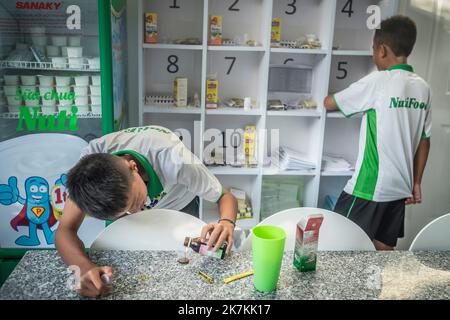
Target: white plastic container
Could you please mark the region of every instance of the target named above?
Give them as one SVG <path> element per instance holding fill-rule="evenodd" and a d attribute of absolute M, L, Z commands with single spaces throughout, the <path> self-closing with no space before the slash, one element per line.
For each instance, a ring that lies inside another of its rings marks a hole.
<path fill-rule="evenodd" d="M 89 76 L 81 75 L 83 76 L 75 76 L 74 78 L 76 87 L 77 86 L 88 86 L 89 84 Z"/>
<path fill-rule="evenodd" d="M 68 56 L 67 48 L 69 47 L 66 46 L 62 46 L 61 49 L 61 54 L 62 56 L 67 58 Z"/>
<path fill-rule="evenodd" d="M 46 46 L 42 46 L 36 45 L 34 47 L 35 49 L 38 53 L 39 54 L 43 56 L 45 56 L 46 50 Z"/>
<path fill-rule="evenodd" d="M 19 83 L 19 76 L 17 75 L 4 75 L 3 78 L 4 76 L 5 85 L 18 85 Z"/>
<path fill-rule="evenodd" d="M 69 36 L 68 38 L 68 42 L 69 46 L 80 46 L 81 44 L 81 36 Z"/>
<path fill-rule="evenodd" d="M 74 92 L 76 97 L 87 96 L 88 96 L 88 86 L 73 86 L 73 92 Z"/>
<path fill-rule="evenodd" d="M 56 108 L 56 99 L 50 99 L 48 100 L 42 99 L 42 106 L 55 106 Z"/>
<path fill-rule="evenodd" d="M 14 95 L 15 96 L 11 96 L 7 95 L 6 98 L 7 98 L 8 106 L 18 106 L 22 105 L 22 100 L 20 99 L 18 99 L 18 97 Z"/>
<path fill-rule="evenodd" d="M 73 104 L 73 100 L 59 100 L 59 106 L 67 106 L 71 107 Z"/>
<path fill-rule="evenodd" d="M 75 97 L 75 105 L 80 106 L 84 106 L 88 105 L 88 97 L 86 96 L 84 97 Z"/>
<path fill-rule="evenodd" d="M 8 112 L 13 113 L 18 113 L 20 111 L 20 107 L 18 106 L 16 106 L 8 105 Z"/>
<path fill-rule="evenodd" d="M 53 57 L 51 58 L 52 62 L 54 68 L 58 68 L 63 69 L 67 68 L 67 58 L 63 57 Z"/>
<path fill-rule="evenodd" d="M 82 69 L 84 64 L 84 58 L 68 58 L 69 64 L 69 68 L 72 69 Z"/>
<path fill-rule="evenodd" d="M 35 107 L 40 105 L 40 100 L 31 100 L 27 99 L 23 102 L 25 102 L 25 106 L 31 107 Z"/>
<path fill-rule="evenodd" d="M 67 46 L 67 36 L 52 36 L 51 39 L 52 45 L 57 46 Z"/>
<path fill-rule="evenodd" d="M 46 100 L 42 99 L 42 113 L 45 114 L 52 114 L 56 113 L 57 109 L 56 104 L 56 100 Z"/>
<path fill-rule="evenodd" d="M 101 105 L 101 96 L 91 96 L 91 104 L 94 105 Z"/>
<path fill-rule="evenodd" d="M 90 93 L 91 95 L 100 96 L 101 94 L 101 86 L 97 86 L 91 85 L 90 88 Z"/>
<path fill-rule="evenodd" d="M 60 47 L 51 45 L 47 45 L 46 48 L 47 57 L 57 57 L 61 56 Z"/>
<path fill-rule="evenodd" d="M 84 115 L 88 114 L 90 110 L 89 106 L 87 105 L 76 105 L 76 106 L 78 109 L 77 114 Z"/>
<path fill-rule="evenodd" d="M 39 84 L 42 86 L 53 86 L 54 84 L 54 78 L 53 76 L 39 75 L 38 74 Z"/>
<path fill-rule="evenodd" d="M 58 86 L 69 86 L 71 83 L 71 77 L 67 76 L 55 76 L 56 84 Z"/>
<path fill-rule="evenodd" d="M 98 57 L 94 57 L 96 58 L 88 58 L 89 69 L 100 69 L 100 58 Z"/>
<path fill-rule="evenodd" d="M 36 85 L 36 76 L 34 75 L 22 75 L 21 77 L 20 75 L 22 85 L 28 86 L 32 86 Z"/>
<path fill-rule="evenodd" d="M 67 51 L 67 56 L 70 58 L 81 58 L 83 53 L 83 47 L 71 46 L 67 47 L 65 47 Z"/>
<path fill-rule="evenodd" d="M 16 85 L 12 86 L 3 86 L 4 94 L 7 96 L 12 96 L 16 95 L 17 89 L 20 87 Z"/>
<path fill-rule="evenodd" d="M 45 27 L 39 26 L 29 27 L 29 34 L 30 32 L 31 36 L 36 35 L 45 35 L 46 29 Z"/>
<path fill-rule="evenodd" d="M 21 86 L 22 92 L 23 93 L 27 93 L 27 95 L 30 91 L 32 92 L 36 92 L 36 85 L 23 85 Z"/>
<path fill-rule="evenodd" d="M 29 30 L 31 41 L 34 46 L 45 46 L 47 43 L 47 38 L 45 34 L 46 30 L 45 31 L 45 27 L 30 27 Z"/>
<path fill-rule="evenodd" d="M 59 112 L 64 111 L 66 111 L 67 114 L 70 114 L 71 112 L 72 104 L 63 105 L 59 104 L 58 106 L 58 110 Z"/>
<path fill-rule="evenodd" d="M 102 114 L 102 112 L 101 105 L 93 105 L 92 103 L 91 108 L 91 112 L 94 114 Z"/>
<path fill-rule="evenodd" d="M 29 50 L 29 45 L 25 43 L 16 43 L 16 47 L 15 45 L 16 50 L 21 51 L 25 51 Z"/>
<path fill-rule="evenodd" d="M 44 101 L 41 109 L 43 114 L 52 114 L 56 113 L 57 109 L 56 105 L 56 101 L 51 101 L 54 102 L 54 105 L 44 105 Z"/>
<path fill-rule="evenodd" d="M 47 37 L 44 35 L 32 35 L 31 38 L 33 46 L 38 46 L 42 47 L 47 45 Z"/>
<path fill-rule="evenodd" d="M 58 86 L 56 87 L 56 91 L 59 97 L 59 95 L 64 95 L 64 94 L 72 92 L 71 91 L 71 87 L 69 86 Z"/>
<path fill-rule="evenodd" d="M 94 76 L 95 75 L 91 76 L 92 85 L 97 86 L 101 86 L 101 79 L 100 75 L 96 75 Z"/>
<path fill-rule="evenodd" d="M 54 87 L 50 86 L 46 86 L 40 85 L 39 88 L 39 92 L 41 96 L 43 101 L 44 101 L 44 97 L 47 95 L 48 96 L 50 96 L 52 91 L 53 91 Z"/>

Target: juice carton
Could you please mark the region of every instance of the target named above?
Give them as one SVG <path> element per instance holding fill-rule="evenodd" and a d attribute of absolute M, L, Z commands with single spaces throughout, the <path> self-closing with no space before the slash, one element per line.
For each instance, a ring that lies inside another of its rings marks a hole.
<path fill-rule="evenodd" d="M 323 221 L 323 214 L 318 214 L 316 215 L 311 215 L 300 220 L 297 225 L 294 255 L 294 260 L 293 262 L 298 271 L 303 272 L 312 271 L 316 270 L 317 255 L 317 251 L 320 227 Z"/>
<path fill-rule="evenodd" d="M 211 16 L 210 19 L 210 39 L 209 44 L 212 45 L 222 45 L 222 16 Z"/>
<path fill-rule="evenodd" d="M 217 109 L 218 105 L 218 81 L 217 79 L 209 78 L 206 84 L 207 88 L 206 101 L 206 108 L 209 109 Z"/>
<path fill-rule="evenodd" d="M 247 167 L 256 167 L 257 165 L 256 152 L 256 126 L 252 125 L 245 127 L 244 136 L 244 145 L 246 164 Z"/>
<path fill-rule="evenodd" d="M 145 13 L 144 21 L 145 25 L 144 34 L 144 42 L 147 43 L 157 43 L 157 14 L 155 13 Z"/>
<path fill-rule="evenodd" d="M 187 106 L 188 96 L 188 79 L 185 77 L 176 77 L 174 81 L 174 102 L 177 107 L 185 107 Z"/>
<path fill-rule="evenodd" d="M 278 17 L 272 19 L 271 39 L 271 46 L 274 47 L 278 47 L 280 46 L 281 36 L 281 21 L 280 17 Z"/>

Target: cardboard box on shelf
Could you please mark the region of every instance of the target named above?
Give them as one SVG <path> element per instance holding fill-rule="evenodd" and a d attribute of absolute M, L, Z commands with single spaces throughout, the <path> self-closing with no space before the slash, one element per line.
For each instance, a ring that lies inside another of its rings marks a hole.
<path fill-rule="evenodd" d="M 207 84 L 206 107 L 208 109 L 217 109 L 218 105 L 218 80 L 216 79 L 211 78 L 207 80 Z"/>
<path fill-rule="evenodd" d="M 149 12 L 145 14 L 145 20 L 144 18 L 145 23 L 145 27 L 144 40 L 145 43 L 157 43 L 157 15 L 158 14 Z"/>
<path fill-rule="evenodd" d="M 209 44 L 212 45 L 222 45 L 222 16 L 211 16 L 210 19 L 210 39 Z"/>
<path fill-rule="evenodd" d="M 188 98 L 188 79 L 185 77 L 176 77 L 174 81 L 174 102 L 177 107 L 185 107 L 187 106 Z"/>

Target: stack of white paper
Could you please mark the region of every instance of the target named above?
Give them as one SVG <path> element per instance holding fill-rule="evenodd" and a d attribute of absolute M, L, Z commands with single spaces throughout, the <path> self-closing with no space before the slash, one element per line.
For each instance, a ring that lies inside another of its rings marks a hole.
<path fill-rule="evenodd" d="M 323 156 L 322 165 L 322 170 L 325 171 L 343 171 L 354 170 L 354 167 L 346 160 L 342 157 L 341 156 L 329 155 L 325 155 Z"/>
<path fill-rule="evenodd" d="M 291 149 L 287 147 L 280 147 L 278 151 L 274 152 L 272 156 L 272 166 L 277 167 L 281 170 L 309 170 L 315 168 L 315 163 L 311 161 L 307 154 Z"/>

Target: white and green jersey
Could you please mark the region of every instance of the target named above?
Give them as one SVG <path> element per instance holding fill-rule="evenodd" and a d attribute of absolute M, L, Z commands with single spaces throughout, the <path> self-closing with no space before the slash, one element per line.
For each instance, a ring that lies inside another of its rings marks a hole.
<path fill-rule="evenodd" d="M 158 126 L 148 126 L 125 129 L 121 131 L 112 133 L 91 141 L 83 151 L 82 156 L 89 154 L 102 153 L 108 153 L 118 155 L 129 154 L 135 157 L 148 174 L 149 180 L 147 187 L 151 207 L 181 210 L 197 196 L 211 202 L 218 202 L 223 193 L 222 186 L 216 177 L 202 164 L 200 160 L 187 149 L 175 133 L 166 128 Z"/>
<path fill-rule="evenodd" d="M 420 140 L 430 138 L 431 132 L 431 95 L 429 86 L 423 79 L 413 72 L 413 68 L 409 65 L 404 64 L 394 66 L 385 71 L 374 72 L 355 83 L 346 89 L 334 95 L 335 102 L 341 112 L 347 117 L 364 112 L 360 135 L 359 152 L 354 174 L 343 190 L 347 193 L 366 200 L 381 202 L 387 202 L 407 198 L 412 196 L 414 159 Z"/>

